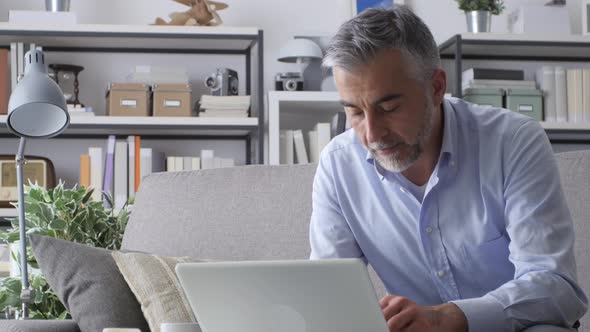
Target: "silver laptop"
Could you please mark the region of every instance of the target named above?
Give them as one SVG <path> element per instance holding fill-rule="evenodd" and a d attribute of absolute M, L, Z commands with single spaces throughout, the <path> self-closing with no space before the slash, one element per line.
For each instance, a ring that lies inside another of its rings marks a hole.
<path fill-rule="evenodd" d="M 189 263 L 177 265 L 176 269 L 178 277 L 203 332 L 361 332 L 387 332 L 388 329 L 365 265 L 362 261 L 354 259 L 343 260 L 230 262 L 208 263 Z"/>

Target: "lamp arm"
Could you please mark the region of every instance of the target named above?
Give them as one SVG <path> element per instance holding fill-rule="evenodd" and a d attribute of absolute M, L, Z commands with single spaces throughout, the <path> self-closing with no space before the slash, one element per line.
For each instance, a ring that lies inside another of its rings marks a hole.
<path fill-rule="evenodd" d="M 18 215 L 19 219 L 20 241 L 21 267 L 22 289 L 21 293 L 22 309 L 22 313 L 21 317 L 24 319 L 28 318 L 29 314 L 28 308 L 28 304 L 32 302 L 34 295 L 32 291 L 29 287 L 28 277 L 27 248 L 25 217 L 24 190 L 24 181 L 23 170 L 26 163 L 24 156 L 24 152 L 26 144 L 26 139 L 21 136 L 18 151 L 16 157 L 17 184 L 18 196 Z"/>

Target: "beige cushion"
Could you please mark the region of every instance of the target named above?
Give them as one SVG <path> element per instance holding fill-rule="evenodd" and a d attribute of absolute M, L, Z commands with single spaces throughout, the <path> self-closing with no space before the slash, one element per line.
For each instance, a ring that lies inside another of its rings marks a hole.
<path fill-rule="evenodd" d="M 142 310 L 152 332 L 159 332 L 161 324 L 167 322 L 196 322 L 196 320 L 175 273 L 175 264 L 194 261 L 187 257 L 168 257 L 139 253 L 112 252 L 113 257 L 121 273 L 140 304 Z"/>

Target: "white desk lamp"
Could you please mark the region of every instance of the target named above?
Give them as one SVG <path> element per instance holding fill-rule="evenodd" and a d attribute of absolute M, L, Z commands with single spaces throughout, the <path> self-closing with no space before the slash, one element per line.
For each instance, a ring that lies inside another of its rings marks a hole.
<path fill-rule="evenodd" d="M 47 67 L 42 51 L 32 50 L 25 54 L 25 73 L 12 93 L 9 99 L 7 124 L 10 131 L 20 137 L 20 141 L 16 158 L 18 201 L 18 212 L 20 236 L 22 291 L 21 295 L 22 305 L 22 318 L 28 318 L 28 304 L 34 300 L 34 294 L 29 287 L 27 265 L 26 237 L 24 205 L 23 168 L 26 163 L 24 156 L 26 138 L 52 138 L 65 130 L 69 123 L 70 118 L 67 109 L 67 105 L 63 93 L 59 87 L 47 74 Z"/>
<path fill-rule="evenodd" d="M 322 59 L 323 55 L 322 51 L 318 44 L 308 39 L 302 38 L 295 38 L 297 39 L 292 39 L 280 49 L 278 61 L 289 63 L 298 63 L 301 75 L 309 63 L 312 59 Z"/>

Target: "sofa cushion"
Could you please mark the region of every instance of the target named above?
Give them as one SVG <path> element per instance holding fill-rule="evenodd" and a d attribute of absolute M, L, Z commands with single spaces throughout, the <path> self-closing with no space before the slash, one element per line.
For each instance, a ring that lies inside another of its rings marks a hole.
<path fill-rule="evenodd" d="M 175 268 L 178 263 L 191 262 L 196 261 L 185 256 L 180 258 L 159 256 L 141 253 L 127 253 L 113 251 L 112 255 L 118 267 L 141 306 L 144 315 L 149 325 L 151 332 L 159 332 L 162 323 L 173 323 L 196 322 L 193 312 L 176 275 Z"/>
<path fill-rule="evenodd" d="M 51 287 L 56 293 L 82 331 L 99 332 L 108 327 L 119 327 L 138 328 L 143 331 L 148 331 L 148 325 L 144 317 L 138 302 L 119 271 L 110 251 L 39 235 L 30 235 L 30 241 L 36 258 L 42 271 Z"/>

